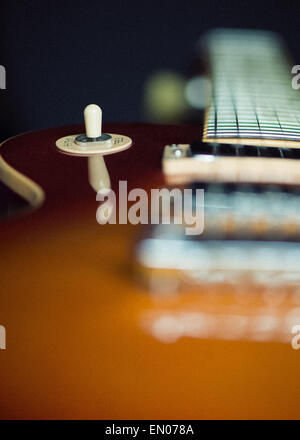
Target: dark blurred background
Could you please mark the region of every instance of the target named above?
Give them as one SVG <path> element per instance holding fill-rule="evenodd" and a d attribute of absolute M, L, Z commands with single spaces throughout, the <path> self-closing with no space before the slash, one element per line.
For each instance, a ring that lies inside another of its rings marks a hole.
<path fill-rule="evenodd" d="M 183 73 L 193 56 L 193 49 L 199 36 L 209 28 L 218 26 L 266 29 L 278 31 L 286 39 L 296 64 L 300 64 L 300 31 L 299 20 L 300 5 L 298 1 L 291 2 L 285 1 L 269 3 L 239 0 L 240 2 L 187 0 L 178 2 L 165 0 L 159 2 L 130 0 L 124 1 L 85 1 L 81 0 L 63 1 L 44 0 L 36 1 L 2 1 L 0 8 L 0 64 L 5 66 L 7 75 L 7 90 L 0 90 L 0 139 L 23 131 L 80 122 L 82 118 L 82 108 L 89 103 L 99 103 L 103 108 L 105 121 L 141 121 L 146 119 L 143 101 L 145 83 L 154 71 L 165 69 Z"/>

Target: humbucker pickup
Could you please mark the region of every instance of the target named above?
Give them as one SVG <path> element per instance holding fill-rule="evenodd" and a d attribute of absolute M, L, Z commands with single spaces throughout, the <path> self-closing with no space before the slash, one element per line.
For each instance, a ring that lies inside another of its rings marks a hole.
<path fill-rule="evenodd" d="M 198 179 L 210 181 L 241 182 L 262 183 L 274 183 L 291 185 L 300 184 L 300 149 L 292 148 L 272 147 L 232 144 L 206 143 L 199 141 L 189 144 L 177 144 L 165 146 L 162 163 L 164 173 L 169 184 L 175 184 L 186 183 Z"/>

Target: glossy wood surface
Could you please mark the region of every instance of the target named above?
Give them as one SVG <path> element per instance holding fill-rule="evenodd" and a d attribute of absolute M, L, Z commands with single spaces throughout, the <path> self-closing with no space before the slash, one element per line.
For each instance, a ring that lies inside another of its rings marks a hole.
<path fill-rule="evenodd" d="M 54 145 L 57 138 L 84 130 L 79 125 L 29 133 L 6 142 L 0 149 L 5 160 L 39 184 L 46 193 L 45 203 L 40 209 L 27 216 L 16 218 L 0 223 L 0 324 L 7 328 L 7 350 L 0 350 L 0 418 L 144 418 L 196 419 L 207 418 L 300 418 L 300 351 L 292 350 L 290 343 L 278 343 L 201 339 L 194 337 L 183 337 L 168 343 L 158 339 L 147 328 L 147 318 L 154 313 L 162 315 L 171 311 L 194 311 L 209 306 L 215 308 L 212 288 L 193 289 L 173 297 L 154 297 L 135 280 L 132 262 L 135 241 L 140 227 L 128 225 L 99 225 L 96 221 L 97 204 L 94 193 L 88 183 L 86 159 L 67 156 L 57 152 Z M 121 133 L 132 137 L 134 144 L 130 150 L 106 158 L 106 162 L 111 176 L 112 188 L 116 188 L 119 180 L 128 180 L 128 187 L 155 188 L 164 184 L 161 168 L 161 156 L 166 143 L 188 143 L 200 137 L 199 127 L 134 124 L 106 124 L 103 131 Z M 224 292 L 224 303 L 231 292 Z"/>

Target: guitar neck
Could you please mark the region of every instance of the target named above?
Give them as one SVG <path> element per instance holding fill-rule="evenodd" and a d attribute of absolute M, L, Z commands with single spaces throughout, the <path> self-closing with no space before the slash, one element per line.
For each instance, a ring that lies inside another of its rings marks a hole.
<path fill-rule="evenodd" d="M 220 29 L 211 32 L 205 39 L 205 45 L 208 52 L 212 86 L 210 104 L 206 112 L 204 128 L 203 141 L 211 142 L 268 146 L 300 148 L 300 93 L 292 87 L 290 74 L 291 70 L 282 42 L 276 35 L 270 32 L 245 30 Z"/>

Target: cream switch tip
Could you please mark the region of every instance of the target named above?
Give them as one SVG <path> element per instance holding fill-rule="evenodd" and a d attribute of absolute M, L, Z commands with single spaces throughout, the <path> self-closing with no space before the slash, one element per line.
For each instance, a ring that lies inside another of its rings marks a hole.
<path fill-rule="evenodd" d="M 102 132 L 102 111 L 101 109 L 98 105 L 94 104 L 90 104 L 84 108 L 84 117 L 86 132 L 86 136 L 89 138 L 97 138 L 101 136 Z"/>

